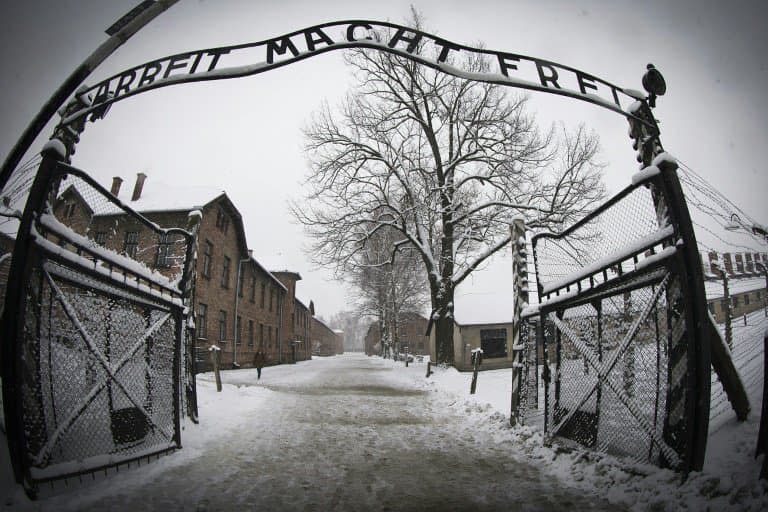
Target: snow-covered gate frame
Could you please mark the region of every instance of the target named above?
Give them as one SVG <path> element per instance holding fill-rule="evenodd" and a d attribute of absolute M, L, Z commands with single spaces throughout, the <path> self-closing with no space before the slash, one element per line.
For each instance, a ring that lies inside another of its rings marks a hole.
<path fill-rule="evenodd" d="M 538 233 L 532 240 L 540 304 L 537 311 L 528 311 L 526 336 L 524 417 L 539 408 L 538 383 L 540 367 L 544 388 L 544 424 L 547 435 L 568 439 L 594 449 L 684 471 L 701 469 L 705 454 L 709 416 L 710 362 L 703 283 L 692 225 L 677 175 L 675 161 L 662 153 L 632 178 L 634 183 L 562 234 Z M 640 150 L 639 161 L 649 157 Z"/>
<path fill-rule="evenodd" d="M 194 389 L 182 394 L 184 349 L 189 333 L 184 306 L 191 292 L 194 234 L 179 228 L 164 229 L 124 205 L 83 172 L 60 161 L 64 156 L 61 144 L 49 142 L 33 184 L 17 238 L 9 280 L 7 303 L 3 326 L 3 385 L 6 428 L 15 476 L 33 498 L 41 483 L 77 477 L 141 460 L 181 447 L 180 422 L 184 400 L 191 414 L 196 407 Z M 144 240 L 157 240 L 164 260 L 169 262 L 169 273 L 177 272 L 174 280 L 141 265 L 138 260 L 118 252 L 127 240 L 122 237 L 125 228 L 134 230 Z"/>
<path fill-rule="evenodd" d="M 268 40 L 181 53 L 157 59 L 121 72 L 90 87 L 77 87 L 106 54 L 100 49 L 69 77 L 32 122 L 0 169 L 0 188 L 5 188 L 21 157 L 52 114 L 74 93 L 69 103 L 61 110 L 62 118 L 52 138 L 64 144 L 62 154 L 45 158 L 38 173 L 52 175 L 53 161 L 68 162 L 88 119 L 92 121 L 102 118 L 113 103 L 153 89 L 184 83 L 251 76 L 333 50 L 349 48 L 367 48 L 392 53 L 459 77 L 564 96 L 588 102 L 620 114 L 629 119 L 637 146 L 647 166 L 659 147 L 658 128 L 649 108 L 664 91 L 663 79 L 653 68 L 642 78 L 649 95 L 630 89 L 621 88 L 585 72 L 547 60 L 506 52 L 501 52 L 464 46 L 421 31 L 391 23 L 367 20 L 327 22 Z M 14 257 L 11 279 L 19 286 L 25 281 L 29 249 L 31 219 L 44 205 L 44 190 L 49 184 L 39 176 L 27 203 Z M 4 375 L 9 375 L 9 367 L 17 364 L 17 324 L 22 327 L 27 320 L 23 308 L 3 318 L 12 329 L 3 333 Z M 489 63 L 485 72 L 468 72 L 461 69 L 461 57 L 467 54 L 479 55 Z M 9 440 L 17 479 L 21 480 L 19 458 L 24 446 L 17 431 Z M 698 357 L 708 360 L 706 336 L 699 338 Z M 686 339 L 690 340 L 695 334 L 686 315 Z M 149 10 L 164 9 L 173 2 L 157 2 Z M 684 463 L 695 469 L 699 464 L 696 458 L 685 458 Z M 693 233 L 689 222 L 681 231 Z M 693 300 L 698 307 L 704 304 L 698 296 Z M 696 428 L 706 432 L 705 421 Z M 678 204 L 684 209 L 684 199 L 680 195 Z M 695 444 L 704 448 L 699 435 Z M 194 389 L 194 375 L 188 379 Z M 4 391 L 7 409 L 9 394 Z"/>

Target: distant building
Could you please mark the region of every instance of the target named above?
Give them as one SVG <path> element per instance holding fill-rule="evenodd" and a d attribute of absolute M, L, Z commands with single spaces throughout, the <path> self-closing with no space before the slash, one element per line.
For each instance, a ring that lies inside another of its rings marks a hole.
<path fill-rule="evenodd" d="M 313 353 L 320 356 L 332 356 L 344 353 L 343 344 L 343 332 L 334 330 L 317 317 L 312 317 L 312 323 L 311 336 Z"/>
<path fill-rule="evenodd" d="M 404 351 L 406 346 L 408 347 L 408 352 L 417 355 L 425 355 L 429 354 L 429 336 L 426 335 L 428 320 L 418 313 L 412 312 L 407 312 L 402 314 L 398 326 L 399 351 Z M 381 355 L 381 330 L 378 320 L 370 324 L 366 332 L 364 340 L 364 350 L 367 355 Z"/>
<path fill-rule="evenodd" d="M 512 352 L 512 322 L 490 323 L 462 324 L 455 322 L 453 331 L 454 359 L 454 366 L 461 371 L 472 369 L 471 356 L 472 350 L 479 348 L 483 350 L 482 370 L 506 368 L 511 368 L 513 363 Z M 433 326 L 430 333 L 429 343 L 431 360 L 436 360 L 435 330 Z"/>
<path fill-rule="evenodd" d="M 286 288 L 290 298 L 284 305 L 281 327 L 284 342 L 281 348 L 282 352 L 282 360 L 286 362 L 293 362 L 311 359 L 311 350 L 308 343 L 311 326 L 311 314 L 309 310 L 295 295 L 297 281 L 302 279 L 299 273 L 287 270 L 271 272 Z"/>

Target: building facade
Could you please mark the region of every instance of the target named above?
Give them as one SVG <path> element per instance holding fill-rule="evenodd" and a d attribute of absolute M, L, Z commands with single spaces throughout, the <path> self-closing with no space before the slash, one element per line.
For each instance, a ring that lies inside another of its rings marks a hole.
<path fill-rule="evenodd" d="M 471 352 L 478 348 L 483 350 L 483 356 L 481 370 L 511 368 L 513 364 L 512 341 L 512 322 L 503 323 L 461 324 L 455 322 L 453 333 L 454 357 L 454 366 L 461 371 L 472 370 Z M 431 360 L 436 360 L 435 328 L 430 331 L 429 346 Z"/>
<path fill-rule="evenodd" d="M 330 356 L 343 354 L 343 332 L 334 330 L 319 318 L 312 316 L 311 341 L 313 353 L 320 356 Z"/>
<path fill-rule="evenodd" d="M 397 327 L 398 331 L 399 347 L 396 348 L 401 352 L 404 352 L 406 347 L 410 354 L 419 355 L 429 355 L 429 337 L 426 333 L 428 325 L 428 320 L 420 314 L 412 312 L 407 312 L 402 314 Z M 367 355 L 379 355 L 382 353 L 381 346 L 381 327 L 378 321 L 370 323 L 364 338 L 364 350 Z"/>

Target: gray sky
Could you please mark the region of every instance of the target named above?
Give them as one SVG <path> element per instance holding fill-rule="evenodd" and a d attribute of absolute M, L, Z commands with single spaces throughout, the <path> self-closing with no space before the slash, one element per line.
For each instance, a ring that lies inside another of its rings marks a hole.
<path fill-rule="evenodd" d="M 699 173 L 763 224 L 768 224 L 768 178 L 761 155 L 768 146 L 768 69 L 763 51 L 768 47 L 765 6 L 758 1 L 537 1 L 326 1 L 182 0 L 140 32 L 96 71 L 87 84 L 149 60 L 182 51 L 261 40 L 326 21 L 361 18 L 402 22 L 412 2 L 426 17 L 427 30 L 454 42 L 547 59 L 582 70 L 623 87 L 642 89 L 640 82 L 646 63 L 653 62 L 666 78 L 668 90 L 656 109 L 665 148 Z M 72 162 L 106 184 L 117 174 L 130 186 L 139 170 L 149 174 L 147 185 L 179 181 L 223 187 L 243 214 L 247 237 L 256 257 L 268 268 L 289 268 L 303 274 L 297 292 L 303 300 L 314 299 L 318 312 L 326 318 L 347 306 L 345 288 L 332 281 L 327 271 L 313 270 L 303 253 L 303 230 L 288 217 L 286 199 L 301 196 L 300 183 L 306 171 L 300 129 L 324 99 L 334 105 L 348 89 L 349 77 L 338 52 L 332 52 L 254 77 L 174 86 L 139 95 L 116 104 L 105 119 L 87 127 Z M 0 154 L 4 157 L 28 122 L 63 79 L 105 38 L 104 30 L 139 1 L 44 1 L 30 0 L 0 4 L 0 91 Z M 637 168 L 623 117 L 589 104 L 541 93 L 532 93 L 531 107 L 545 123 L 560 121 L 571 127 L 582 121 L 601 136 L 607 183 L 614 192 L 626 185 Z M 511 317 L 511 261 L 502 255 L 458 291 L 457 318 L 463 321 Z"/>

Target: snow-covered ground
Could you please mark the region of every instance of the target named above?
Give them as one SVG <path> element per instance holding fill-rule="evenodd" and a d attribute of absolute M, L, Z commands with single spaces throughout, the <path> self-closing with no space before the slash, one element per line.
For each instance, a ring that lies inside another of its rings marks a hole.
<path fill-rule="evenodd" d="M 683 482 L 674 472 L 620 461 L 608 456 L 544 445 L 541 431 L 531 426 L 508 427 L 510 370 L 485 371 L 479 375 L 477 395 L 468 395 L 471 374 L 438 368 L 430 378 L 425 378 L 426 363 L 413 363 L 406 369 L 402 363 L 354 353 L 265 369 L 259 382 L 253 369 L 223 372 L 224 391 L 216 393 L 211 373 L 202 375 L 198 381 L 201 425 L 184 424 L 184 449 L 143 467 L 126 469 L 80 486 L 61 490 L 32 504 L 18 487 L 10 487 L 7 463 L 2 464 L 5 510 L 263 510 L 705 510 L 768 510 L 768 493 L 757 477 L 762 459 L 752 458 L 759 421 L 759 403 L 753 395 L 753 412 L 745 425 L 728 418 L 711 436 L 706 467 Z"/>
<path fill-rule="evenodd" d="M 508 428 L 505 416 L 486 404 L 464 401 L 461 394 L 442 389 L 432 378 L 426 381 L 424 363 L 409 366 L 355 353 L 296 364 L 266 368 L 259 382 L 253 370 L 224 371 L 224 391 L 217 394 L 210 374 L 203 375 L 199 381 L 201 425 L 185 425 L 183 450 L 140 468 L 134 467 L 29 504 L 18 489 L 7 508 L 15 510 L 404 510 L 504 510 L 524 508 L 542 510 L 614 510 L 613 506 L 595 494 L 569 488 L 541 471 L 516 445 L 521 435 Z"/>

